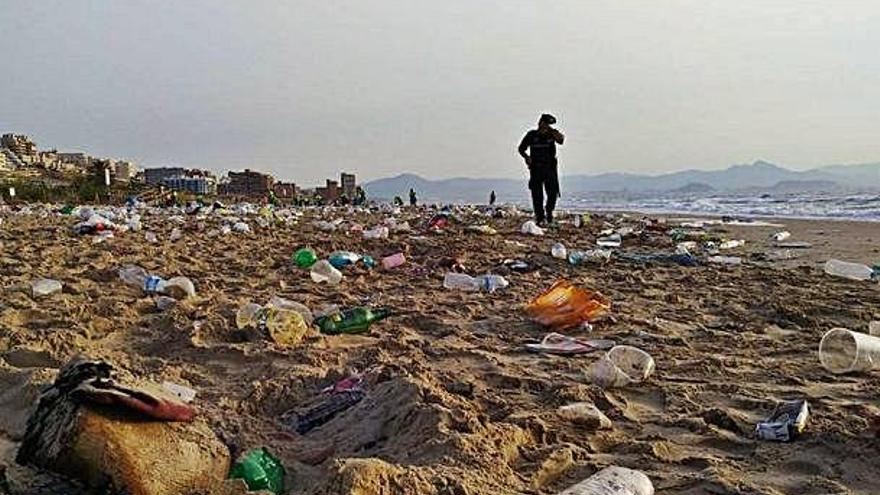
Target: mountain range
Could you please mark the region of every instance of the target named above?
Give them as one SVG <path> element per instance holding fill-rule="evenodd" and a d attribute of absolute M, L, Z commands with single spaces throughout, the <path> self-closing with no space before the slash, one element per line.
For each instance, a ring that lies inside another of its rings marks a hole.
<path fill-rule="evenodd" d="M 824 166 L 803 171 L 795 171 L 760 160 L 750 164 L 734 165 L 722 170 L 688 170 L 656 175 L 624 173 L 607 173 L 596 175 L 568 175 L 560 178 L 563 195 L 577 196 L 581 193 L 624 194 L 630 196 L 660 196 L 673 194 L 688 195 L 724 194 L 740 192 L 746 193 L 843 192 L 851 191 L 872 192 L 880 191 L 880 163 Z M 523 200 L 527 196 L 525 172 L 521 179 L 459 178 L 431 180 L 412 174 L 404 174 L 394 177 L 370 181 L 363 186 L 370 197 L 388 199 L 398 196 L 405 198 L 410 188 L 415 189 L 422 201 L 460 202 L 464 203 L 485 202 L 493 189 L 502 201 Z"/>

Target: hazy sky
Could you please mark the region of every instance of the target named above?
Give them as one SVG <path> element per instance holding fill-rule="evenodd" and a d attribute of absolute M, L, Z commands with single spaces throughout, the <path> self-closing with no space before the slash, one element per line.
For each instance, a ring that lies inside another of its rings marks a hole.
<path fill-rule="evenodd" d="M 687 168 L 717 168 L 761 158 L 797 168 L 823 164 L 880 160 L 880 1 L 646 0 L 354 0 L 348 1 L 158 0 L 3 0 L 0 22 L 0 46 L 4 55 L 0 78 L 0 130 L 29 133 L 42 146 L 135 160 L 144 165 L 181 164 L 222 170 L 255 167 L 308 185 L 344 169 L 372 179 L 408 171 L 434 178 L 457 176 L 519 176 L 525 173 L 514 146 L 544 110 L 556 114 L 568 141 L 560 151 L 562 173 L 621 171 L 658 172 Z"/>

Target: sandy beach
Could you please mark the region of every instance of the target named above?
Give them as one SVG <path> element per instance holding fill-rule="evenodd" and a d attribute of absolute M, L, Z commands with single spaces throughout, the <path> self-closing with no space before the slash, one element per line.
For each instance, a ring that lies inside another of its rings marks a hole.
<path fill-rule="evenodd" d="M 0 375 L 45 367 L 47 375 L 78 353 L 107 360 L 132 373 L 160 382 L 169 381 L 195 388 L 200 416 L 235 454 L 264 445 L 284 461 L 290 494 L 435 494 L 553 494 L 611 464 L 641 470 L 650 477 L 658 494 L 880 494 L 876 470 L 880 447 L 874 422 L 880 415 L 880 374 L 834 375 L 822 369 L 817 354 L 819 340 L 829 328 L 844 327 L 866 333 L 870 320 L 880 320 L 880 286 L 875 282 L 857 282 L 825 275 L 820 265 L 832 257 L 871 265 L 880 262 L 880 223 L 773 219 L 778 226 L 710 225 L 707 230 L 726 239 L 745 239 L 745 246 L 722 253 L 743 257 L 743 265 L 663 266 L 612 262 L 574 266 L 549 256 L 554 242 L 588 250 L 607 224 L 639 226 L 640 214 L 596 214 L 580 229 L 566 222 L 539 237 L 519 233 L 525 217 L 491 218 L 462 215 L 442 233 L 424 231 L 432 212 L 406 209 L 399 218 L 412 224 L 413 232 L 392 233 L 388 240 L 367 240 L 343 228 L 351 222 L 373 227 L 388 214 L 308 211 L 296 223 L 260 228 L 249 218 L 252 233 L 208 236 L 221 219 L 188 217 L 185 224 L 168 223 L 167 217 L 144 215 L 145 229 L 157 233 L 160 242 L 148 244 L 142 232 L 126 232 L 102 243 L 71 233 L 72 217 L 0 214 Z M 560 277 L 611 298 L 611 313 L 587 330 L 568 331 L 570 335 L 636 346 L 652 355 L 657 371 L 642 383 L 607 390 L 590 383 L 585 371 L 600 355 L 554 356 L 525 352 L 524 344 L 539 341 L 549 330 L 531 321 L 521 307 Z M 388 306 L 396 315 L 373 326 L 370 335 L 326 336 L 314 331 L 294 347 L 243 338 L 234 323 L 236 309 L 248 301 L 263 303 L 276 294 L 316 310 L 331 304 Z M 283 430 L 279 415 L 318 396 L 321 389 L 355 372 L 364 372 L 366 398 L 329 422 L 302 436 Z M 338 286 L 314 283 L 290 258 L 300 247 L 313 247 L 321 257 L 340 249 L 379 257 L 403 251 L 408 263 L 392 270 L 347 268 Z M 163 312 L 156 309 L 153 298 L 121 283 L 116 269 L 133 263 L 167 277 L 181 275 L 192 278 L 198 295 Z M 754 428 L 781 399 L 808 399 L 812 409 L 804 435 L 790 444 L 755 440 Z M 489 272 L 505 275 L 511 286 L 492 294 L 444 290 L 442 259 L 455 257 L 473 276 Z M 2 463 L 12 470 L 17 415 L 23 400 L 9 387 L 0 396 Z M 611 429 L 593 430 L 559 416 L 558 407 L 581 401 L 594 403 L 612 422 Z M 673 253 L 676 244 L 659 229 L 623 241 L 623 252 Z M 42 276 L 63 282 L 63 291 L 38 300 L 18 287 Z M 809 241 L 811 249 L 773 248 L 767 237 L 781 229 L 791 232 L 791 241 Z M 505 259 L 523 259 L 537 268 L 529 273 L 512 273 L 500 266 Z M 317 219 L 345 219 L 342 229 L 325 233 L 313 225 Z M 465 226 L 486 223 L 496 228 L 496 236 L 467 231 Z M 180 241 L 167 240 L 175 226 L 184 232 Z M 684 217 L 667 214 L 669 228 Z"/>

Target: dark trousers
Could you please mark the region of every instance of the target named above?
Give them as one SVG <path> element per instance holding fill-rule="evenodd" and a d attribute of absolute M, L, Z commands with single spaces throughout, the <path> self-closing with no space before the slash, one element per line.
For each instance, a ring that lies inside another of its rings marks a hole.
<path fill-rule="evenodd" d="M 529 188 L 531 191 L 532 200 L 536 221 L 541 222 L 545 220 L 552 221 L 557 198 L 559 197 L 559 185 L 556 165 L 539 165 L 535 164 L 530 169 L 530 173 Z M 545 189 L 547 196 L 546 207 L 544 204 L 544 193 Z"/>

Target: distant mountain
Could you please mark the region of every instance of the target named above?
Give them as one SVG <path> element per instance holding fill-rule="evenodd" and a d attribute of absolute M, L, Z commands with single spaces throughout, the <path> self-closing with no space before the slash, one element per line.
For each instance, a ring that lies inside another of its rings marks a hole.
<path fill-rule="evenodd" d="M 796 192 L 800 186 L 804 191 L 841 190 L 880 191 L 880 163 L 826 166 L 803 171 L 793 171 L 768 162 L 759 160 L 751 164 L 740 164 L 716 171 L 689 170 L 657 175 L 645 175 L 625 173 L 609 173 L 597 175 L 573 175 L 560 178 L 563 196 L 584 193 L 616 192 L 643 196 L 657 193 L 704 194 L 730 192 L 740 190 L 765 190 L 769 192 Z M 399 176 L 366 183 L 365 188 L 369 196 L 389 199 L 396 195 L 403 197 L 413 187 L 424 201 L 464 202 L 485 202 L 491 190 L 495 190 L 500 201 L 522 201 L 528 197 L 527 179 L 477 179 L 459 178 L 433 181 L 411 174 L 404 174 Z"/>
<path fill-rule="evenodd" d="M 674 189 L 670 192 L 674 193 L 685 194 L 704 194 L 709 193 L 715 191 L 715 188 L 707 184 L 703 183 L 689 183 L 684 186 Z"/>

